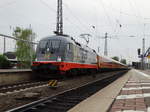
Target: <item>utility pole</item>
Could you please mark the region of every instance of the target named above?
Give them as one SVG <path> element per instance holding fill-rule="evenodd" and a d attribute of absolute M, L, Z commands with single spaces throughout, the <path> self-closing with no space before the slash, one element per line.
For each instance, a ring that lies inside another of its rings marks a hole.
<path fill-rule="evenodd" d="M 3 55 L 6 51 L 6 39 L 4 35 L 4 44 Z"/>
<path fill-rule="evenodd" d="M 33 53 L 32 52 L 33 48 L 33 44 L 31 43 L 30 43 L 31 41 L 32 42 L 33 35 L 34 34 L 30 35 L 29 41 L 30 41 L 29 43 L 30 49 L 30 63 L 32 66 L 32 62 L 33 56 L 32 58 Z M 32 32 L 32 30 L 31 25 L 30 23 L 29 28 Z"/>
<path fill-rule="evenodd" d="M 57 0 L 57 20 L 56 31 L 53 32 L 58 35 L 63 35 L 63 15 L 62 4 L 62 0 Z"/>
<path fill-rule="evenodd" d="M 100 47 L 98 45 L 98 53 L 100 53 Z"/>
<path fill-rule="evenodd" d="M 105 39 L 104 51 L 104 55 L 107 56 L 108 55 L 107 42 L 108 35 L 106 31 L 105 35 L 104 39 Z"/>
<path fill-rule="evenodd" d="M 145 67 L 145 56 L 144 58 L 145 50 L 145 38 L 143 38 L 142 47 L 143 45 L 142 50 L 142 58 L 141 62 L 142 60 L 141 66 L 144 71 Z"/>

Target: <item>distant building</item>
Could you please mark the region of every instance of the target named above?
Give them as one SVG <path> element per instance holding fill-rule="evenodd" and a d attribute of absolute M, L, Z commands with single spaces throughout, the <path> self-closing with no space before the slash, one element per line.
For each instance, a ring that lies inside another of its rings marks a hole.
<path fill-rule="evenodd" d="M 132 67 L 136 69 L 141 69 L 141 62 L 132 62 Z"/>
<path fill-rule="evenodd" d="M 141 62 L 132 62 L 132 67 L 136 69 L 141 69 L 142 65 Z M 149 63 L 145 63 L 144 68 L 145 69 L 150 69 L 150 64 Z"/>

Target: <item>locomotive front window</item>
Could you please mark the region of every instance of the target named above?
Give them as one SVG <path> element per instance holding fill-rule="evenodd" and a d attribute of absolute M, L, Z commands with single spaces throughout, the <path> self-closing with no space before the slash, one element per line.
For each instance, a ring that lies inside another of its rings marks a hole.
<path fill-rule="evenodd" d="M 60 45 L 60 41 L 58 40 L 49 40 L 47 48 L 48 47 L 50 49 L 59 49 Z"/>
<path fill-rule="evenodd" d="M 40 48 L 45 49 L 43 48 L 47 49 L 46 48 L 59 49 L 60 45 L 60 41 L 58 40 L 51 40 L 47 41 L 41 41 L 39 45 Z"/>
<path fill-rule="evenodd" d="M 50 41 L 51 43 L 51 47 L 54 49 L 59 49 L 60 45 L 60 41 L 58 40 L 54 40 Z"/>
<path fill-rule="evenodd" d="M 48 41 L 41 41 L 39 45 L 40 48 L 46 48 L 47 42 Z"/>

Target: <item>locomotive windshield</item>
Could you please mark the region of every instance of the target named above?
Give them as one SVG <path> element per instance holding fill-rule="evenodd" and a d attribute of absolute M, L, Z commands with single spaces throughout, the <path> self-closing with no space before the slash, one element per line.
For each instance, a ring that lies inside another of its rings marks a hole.
<path fill-rule="evenodd" d="M 48 47 L 51 48 L 55 49 L 59 49 L 60 45 L 60 40 L 50 40 L 48 44 Z"/>
<path fill-rule="evenodd" d="M 41 41 L 39 45 L 39 48 L 43 48 L 41 49 L 46 48 L 47 41 Z"/>
<path fill-rule="evenodd" d="M 49 41 L 44 40 L 40 42 L 39 47 L 41 50 L 42 54 L 46 52 L 50 52 L 54 53 L 55 51 L 59 50 L 60 44 L 60 40 L 47 40 Z"/>

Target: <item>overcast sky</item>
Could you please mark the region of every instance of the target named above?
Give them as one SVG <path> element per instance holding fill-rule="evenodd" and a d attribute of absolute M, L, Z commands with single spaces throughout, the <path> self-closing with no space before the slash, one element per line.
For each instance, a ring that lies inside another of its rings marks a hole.
<path fill-rule="evenodd" d="M 64 29 L 64 33 L 73 36 L 76 40 L 81 42 L 81 43 L 85 44 L 85 41 L 78 36 L 83 33 L 88 33 L 92 35 L 90 41 L 89 46 L 97 51 L 97 48 L 100 47 L 100 54 L 103 55 L 104 49 L 104 39 L 99 39 L 107 32 L 109 37 L 112 37 L 108 41 L 108 54 L 110 57 L 115 56 L 119 56 L 119 58 L 126 58 L 129 62 L 138 60 L 137 53 L 137 48 L 142 48 L 142 39 L 145 33 L 146 44 L 146 48 L 150 46 L 150 6 L 149 8 L 150 0 L 63 0 Z M 10 35 L 12 35 L 13 29 L 17 26 L 24 28 L 29 28 L 30 23 L 33 30 L 37 35 L 36 40 L 37 41 L 48 35 L 52 35 L 55 29 L 56 21 L 56 6 L 57 0 L 0 0 L 0 33 Z M 12 51 L 15 49 L 14 40 L 7 39 L 7 47 L 6 51 Z M 0 53 L 3 53 L 3 38 L 0 38 Z M 95 29 L 91 27 L 95 25 Z M 134 36 L 136 37 L 129 37 Z"/>

